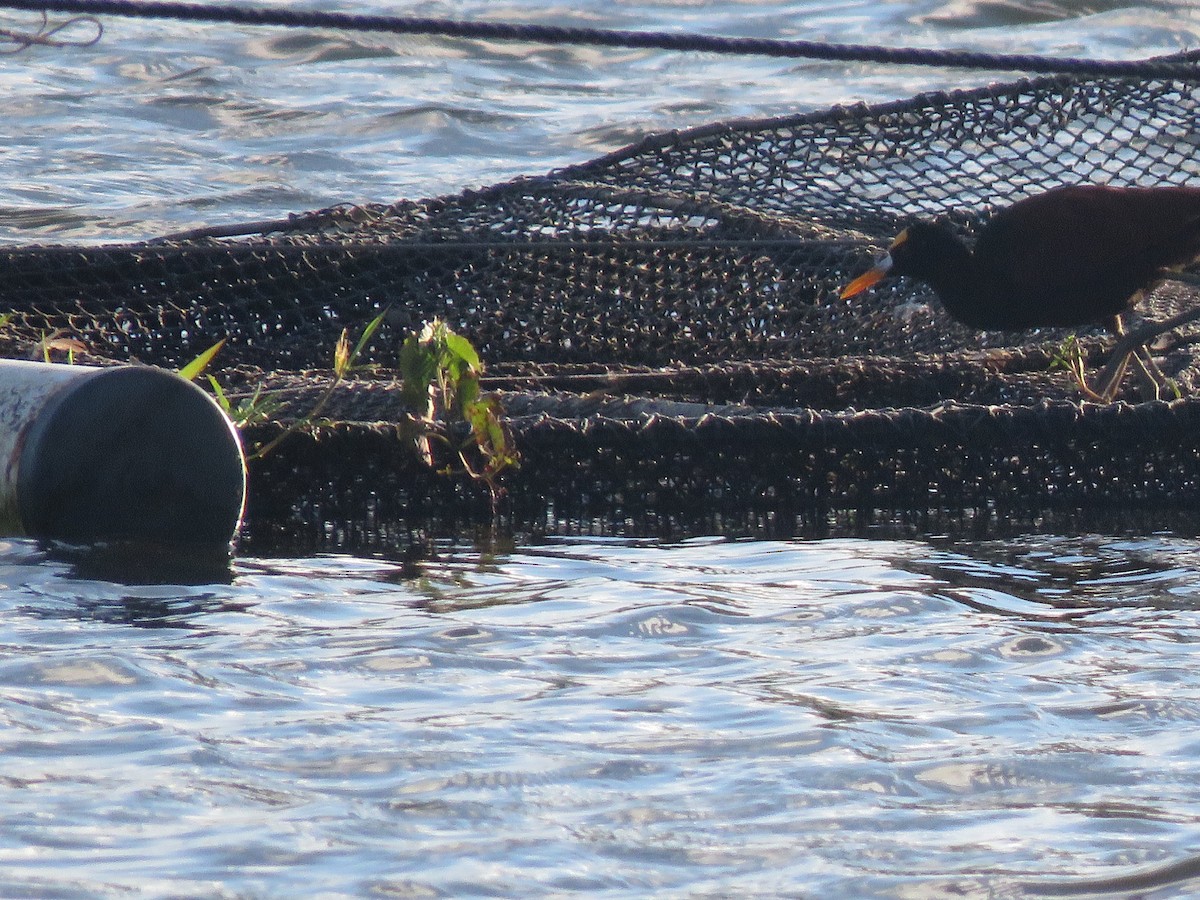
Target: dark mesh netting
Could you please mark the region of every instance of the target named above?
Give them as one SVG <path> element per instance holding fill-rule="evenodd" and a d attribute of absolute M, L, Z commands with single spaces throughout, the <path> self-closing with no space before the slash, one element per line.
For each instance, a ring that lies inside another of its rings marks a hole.
<path fill-rule="evenodd" d="M 214 229 L 133 245 L 4 249 L 0 307 L 13 313 L 2 335 L 10 355 L 35 355 L 47 334 L 77 338 L 92 358 L 179 366 L 224 336 L 218 376 L 230 391 L 260 389 L 284 401 L 273 421 L 248 430 L 252 443 L 269 438 L 324 390 L 335 339 L 386 310 L 385 324 L 365 352 L 376 368 L 339 385 L 321 415 L 331 422 L 292 435 L 251 470 L 250 529 L 260 534 L 321 542 L 387 541 L 431 521 L 455 524 L 492 514 L 487 492 L 467 481 L 435 475 L 409 449 L 395 365 L 403 337 L 436 316 L 473 342 L 487 366 L 487 387 L 500 393 L 524 465 L 506 475 L 502 513 L 523 527 L 706 531 L 787 530 L 847 510 L 1005 510 L 1023 514 L 1051 508 L 1196 505 L 1200 465 L 1194 334 L 1185 327 L 1157 345 L 1158 363 L 1183 396 L 1172 402 L 1143 402 L 1132 378 L 1113 407 L 1082 404 L 1071 376 L 1050 366 L 1067 332 L 978 333 L 950 321 L 927 288 L 903 279 L 846 302 L 837 295 L 912 217 L 949 216 L 968 236 L 997 207 L 1065 183 L 1197 184 L 1196 80 L 1051 78 L 762 121 L 725 123 L 657 136 L 583 165 L 451 197 L 338 208 L 240 228 Z M 1169 281 L 1138 307 L 1142 316 L 1161 320 L 1194 302 L 1189 288 Z M 1111 340 L 1098 329 L 1078 335 L 1093 366 Z"/>

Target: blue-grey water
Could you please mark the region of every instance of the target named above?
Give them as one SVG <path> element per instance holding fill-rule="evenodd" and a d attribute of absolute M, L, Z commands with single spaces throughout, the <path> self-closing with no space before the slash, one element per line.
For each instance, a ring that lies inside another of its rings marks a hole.
<path fill-rule="evenodd" d="M 558 540 L 495 554 L 452 545 L 415 568 L 344 557 L 237 561 L 232 585 L 133 587 L 88 580 L 24 543 L 0 547 L 0 896 L 541 896 L 577 892 L 598 896 L 1010 897 L 1136 874 L 1167 896 L 1200 888 L 1200 748 L 1200 540 L 1175 537 L 1032 537 L 990 541 L 815 540 L 794 542 Z"/>
<path fill-rule="evenodd" d="M 98 569 L 20 540 L 0 545 L 0 897 L 595 896 L 731 897 L 1184 896 L 1200 892 L 1200 537 L 1176 524 L 1175 531 L 792 541 L 565 539 L 487 546 L 448 541 L 429 557 L 400 563 L 343 556 L 234 559 L 231 577 L 151 585 L 136 562 Z M 981 83 L 1000 74 L 278 30 L 106 19 L 103 41 L 90 49 L 37 47 L 0 58 L 4 140 L 0 141 L 0 239 L 6 243 L 125 241 L 192 226 L 264 219 L 347 201 L 427 197 L 584 160 L 655 131 Z M 322 9 L 1127 58 L 1200 47 L 1200 12 L 1192 2 L 1017 0 L 738 2 L 374 2 Z M 33 27 L 37 16 L 0 13 L 0 28 Z"/>
<path fill-rule="evenodd" d="M 778 115 L 860 100 L 883 101 L 930 89 L 975 85 L 1016 75 L 579 47 L 551 47 L 373 34 L 258 29 L 107 18 L 102 42 L 88 49 L 33 48 L 0 58 L 0 87 L 5 92 L 3 139 L 0 145 L 0 242 L 89 241 L 148 237 L 190 226 L 257 220 L 344 202 L 433 196 L 586 160 L 651 133 L 734 117 Z M 1035 0 L 765 0 L 581 0 L 569 4 L 531 0 L 392 3 L 312 4 L 326 10 L 834 41 L 1136 59 L 1200 46 L 1200 8 L 1190 0 Z M 38 24 L 36 14 L 0 12 L 0 27 L 18 30 Z M 65 34 L 89 36 L 85 27 Z"/>

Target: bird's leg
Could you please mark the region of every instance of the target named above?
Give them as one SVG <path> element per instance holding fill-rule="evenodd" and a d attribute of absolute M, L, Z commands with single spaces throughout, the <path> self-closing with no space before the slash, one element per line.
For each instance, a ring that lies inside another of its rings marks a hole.
<path fill-rule="evenodd" d="M 1128 352 L 1137 347 L 1143 346 L 1162 333 L 1172 330 L 1200 318 L 1200 306 L 1196 306 L 1161 322 L 1150 322 L 1135 330 L 1124 335 L 1113 348 L 1114 353 L 1119 351 Z"/>
<path fill-rule="evenodd" d="M 1154 399 L 1160 399 L 1162 383 L 1165 379 L 1143 342 L 1141 336 L 1145 329 L 1140 329 L 1132 335 L 1127 334 L 1120 316 L 1115 316 L 1109 328 L 1119 340 L 1114 346 L 1107 362 L 1096 380 L 1097 388 L 1092 388 L 1084 379 L 1080 378 L 1080 387 L 1085 397 L 1096 402 L 1111 403 L 1118 391 L 1131 362 L 1135 364 L 1144 386 L 1149 388 L 1148 395 Z"/>
<path fill-rule="evenodd" d="M 1152 356 L 1147 346 L 1143 346 L 1131 354 L 1131 358 L 1136 364 L 1140 373 L 1143 386 L 1146 390 L 1142 394 L 1143 399 L 1157 400 L 1162 399 L 1162 389 L 1167 380 Z"/>
<path fill-rule="evenodd" d="M 1131 360 L 1135 363 L 1140 374 L 1143 387 L 1142 397 L 1145 399 L 1160 400 L 1162 385 L 1167 380 L 1152 357 L 1148 341 L 1133 347 L 1126 356 L 1126 362 Z M 1122 321 L 1119 315 L 1114 317 L 1113 330 L 1118 338 L 1123 337 L 1125 333 Z M 1110 402 L 1117 391 L 1119 381 L 1113 385 L 1109 397 Z"/>
<path fill-rule="evenodd" d="M 1078 380 L 1081 391 L 1087 399 L 1102 403 L 1109 403 L 1114 398 L 1125 375 L 1135 345 L 1127 346 L 1123 340 L 1118 340 L 1111 353 L 1108 361 L 1100 373 L 1096 382 L 1098 388 L 1094 389 L 1089 385 L 1081 370 Z M 1121 318 L 1118 314 L 1107 327 L 1120 339 L 1127 336 Z"/>
<path fill-rule="evenodd" d="M 1091 400 L 1111 401 L 1115 396 L 1129 364 L 1130 356 L 1138 362 L 1138 368 L 1152 387 L 1153 395 L 1156 400 L 1162 396 L 1162 386 L 1166 379 L 1148 350 L 1152 340 L 1167 331 L 1172 331 L 1200 318 L 1200 306 L 1196 306 L 1160 322 L 1150 322 L 1127 334 L 1121 323 L 1121 317 L 1117 315 L 1111 328 L 1118 339 L 1112 348 L 1108 363 L 1099 374 L 1100 391 L 1095 391 L 1084 384 L 1084 394 Z M 1194 287 L 1200 287 L 1200 274 L 1164 270 L 1158 274 L 1165 280 L 1176 281 Z"/>
<path fill-rule="evenodd" d="M 1088 382 L 1084 373 L 1076 373 L 1076 382 L 1084 398 L 1096 403 L 1106 404 L 1112 402 L 1126 373 L 1130 359 L 1137 358 L 1133 353 L 1127 353 L 1120 358 L 1119 365 L 1112 365 L 1117 360 L 1111 360 L 1097 380 L 1097 388 L 1093 388 Z"/>

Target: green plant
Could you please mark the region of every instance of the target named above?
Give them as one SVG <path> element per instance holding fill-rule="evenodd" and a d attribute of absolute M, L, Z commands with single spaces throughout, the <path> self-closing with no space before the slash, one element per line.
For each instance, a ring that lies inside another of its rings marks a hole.
<path fill-rule="evenodd" d="M 317 399 L 308 413 L 295 419 L 280 433 L 267 443 L 249 454 L 248 459 L 262 458 L 298 429 L 312 424 L 323 410 L 339 383 L 356 370 L 362 352 L 385 318 L 386 309 L 367 324 L 355 345 L 351 348 L 348 329 L 343 330 L 334 348 L 333 380 Z M 275 394 L 265 393 L 260 383 L 250 395 L 239 398 L 236 405 L 215 377 L 206 375 L 217 402 L 235 425 L 240 428 L 270 419 L 283 405 L 282 399 Z M 225 343 L 223 339 L 204 351 L 179 370 L 179 375 L 190 381 L 202 375 Z"/>
<path fill-rule="evenodd" d="M 263 392 L 263 385 L 258 385 L 250 395 L 237 398 L 236 405 L 226 393 L 215 377 L 208 375 L 207 379 L 213 391 L 215 400 L 238 429 L 269 420 L 280 409 L 282 402 L 275 395 Z"/>
<path fill-rule="evenodd" d="M 205 376 L 213 392 L 215 400 L 237 428 L 242 428 L 270 418 L 282 405 L 280 400 L 272 395 L 263 393 L 262 385 L 257 386 L 251 395 L 238 398 L 236 404 L 213 375 L 205 374 L 208 367 L 227 341 L 222 339 L 199 354 L 187 364 L 179 369 L 177 375 L 189 381 L 196 381 L 201 375 Z"/>
<path fill-rule="evenodd" d="M 362 352 L 382 323 L 387 313 L 386 309 L 374 318 L 364 329 L 355 345 L 351 349 L 348 329 L 344 328 L 334 348 L 334 378 L 318 398 L 311 409 L 305 416 L 295 419 L 283 431 L 270 441 L 250 454 L 249 459 L 262 458 L 273 450 L 285 439 L 297 430 L 312 424 L 319 416 L 340 383 L 356 369 Z"/>
<path fill-rule="evenodd" d="M 1110 398 L 1106 398 L 1096 393 L 1088 383 L 1085 352 L 1083 348 L 1075 334 L 1069 334 L 1052 353 L 1049 366 L 1050 370 L 1061 369 L 1066 370 L 1071 376 L 1085 398 L 1101 402 L 1109 402 Z"/>
<path fill-rule="evenodd" d="M 438 469 L 439 474 L 463 474 L 487 487 L 494 505 L 503 491 L 496 480 L 504 470 L 519 465 L 519 456 L 502 419 L 503 412 L 498 396 L 481 392 L 482 363 L 473 345 L 438 318 L 404 340 L 399 355 L 403 400 L 413 412 L 414 438 L 419 456 L 430 466 L 435 466 L 434 444 L 450 448 L 454 460 Z M 362 353 L 385 319 L 386 309 L 368 324 L 352 346 L 348 329 L 343 330 L 333 350 L 333 379 L 306 415 L 294 419 L 284 430 L 248 456 L 261 459 L 295 431 L 316 421 L 340 382 L 357 370 Z M 270 419 L 284 403 L 260 385 L 249 395 L 233 399 L 213 375 L 206 375 L 217 402 L 238 428 Z M 178 371 L 181 376 L 192 381 L 202 376 L 224 345 L 224 339 L 201 353 Z M 446 426 L 462 422 L 470 428 L 466 439 L 456 443 L 447 434 Z"/>
<path fill-rule="evenodd" d="M 420 427 L 415 439 L 418 453 L 428 465 L 435 464 L 431 439 L 452 448 L 456 461 L 438 470 L 447 475 L 459 471 L 487 487 L 494 503 L 502 492 L 496 480 L 503 470 L 519 465 L 519 456 L 502 421 L 502 408 L 497 396 L 480 392 L 482 365 L 477 352 L 469 340 L 456 333 L 443 321 L 435 318 L 418 333 L 410 334 L 402 345 L 399 362 L 403 383 L 402 396 Z M 438 422 L 464 421 L 469 427 L 469 436 L 457 445 L 437 428 Z"/>
<path fill-rule="evenodd" d="M 1064 369 L 1082 381 L 1085 367 L 1083 351 L 1076 334 L 1069 334 L 1052 354 L 1049 366 L 1050 370 L 1059 369 Z"/>

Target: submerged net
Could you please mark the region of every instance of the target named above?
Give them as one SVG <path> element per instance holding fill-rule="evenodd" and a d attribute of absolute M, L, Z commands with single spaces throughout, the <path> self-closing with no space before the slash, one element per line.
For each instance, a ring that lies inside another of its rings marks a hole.
<path fill-rule="evenodd" d="M 433 474 L 410 452 L 395 365 L 401 340 L 438 316 L 477 347 L 525 463 L 506 477 L 502 514 L 529 530 L 790 532 L 849 510 L 985 511 L 1035 515 L 1050 508 L 1194 506 L 1200 499 L 1200 439 L 1195 332 L 1176 333 L 1157 354 L 1184 399 L 1142 403 L 1132 381 L 1114 407 L 1083 406 L 1070 375 L 1050 367 L 1066 332 L 978 333 L 950 321 L 928 289 L 904 279 L 845 303 L 837 295 L 912 217 L 946 216 L 969 237 L 994 209 L 1060 184 L 1083 183 L 1197 184 L 1198 77 L 1140 79 L 1054 77 L 769 120 L 730 122 L 658 136 L 582 165 L 443 198 L 334 208 L 240 228 L 213 229 L 132 245 L 1 249 L 0 307 L 12 313 L 0 337 L 9 355 L 36 355 L 46 335 L 76 337 L 94 359 L 178 366 L 224 337 L 217 376 L 231 392 L 260 388 L 283 401 L 272 421 L 249 430 L 250 441 L 267 440 L 324 391 L 336 336 L 387 312 L 365 358 L 377 368 L 338 385 L 322 414 L 331 424 L 293 435 L 251 469 L 250 531 L 277 540 L 360 547 L 394 542 L 434 524 L 451 528 L 492 515 L 488 496 L 478 485 Z M 1143 316 L 1160 320 L 1195 301 L 1188 288 L 1167 282 L 1138 307 Z M 1078 336 L 1094 363 L 1107 339 L 1097 329 Z"/>

